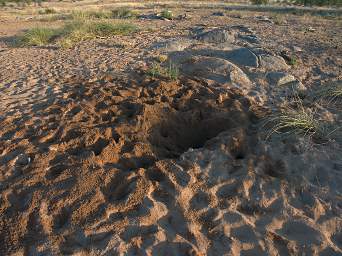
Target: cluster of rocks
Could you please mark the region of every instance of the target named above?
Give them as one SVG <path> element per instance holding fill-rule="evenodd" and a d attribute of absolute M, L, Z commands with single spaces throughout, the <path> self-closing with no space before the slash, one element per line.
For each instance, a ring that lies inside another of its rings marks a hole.
<path fill-rule="evenodd" d="M 264 100 L 275 100 L 284 99 L 291 96 L 303 93 L 307 89 L 299 80 L 289 73 L 290 67 L 282 56 L 263 48 L 261 41 L 254 31 L 248 27 L 241 25 L 235 25 L 222 28 L 215 28 L 208 30 L 202 27 L 197 27 L 193 28 L 188 37 L 178 38 L 156 43 L 152 48 L 155 52 L 168 55 L 169 61 L 177 65 L 182 74 L 203 79 L 210 83 L 218 83 L 227 86 L 242 89 L 246 95 L 258 95 L 258 102 L 264 97 Z"/>

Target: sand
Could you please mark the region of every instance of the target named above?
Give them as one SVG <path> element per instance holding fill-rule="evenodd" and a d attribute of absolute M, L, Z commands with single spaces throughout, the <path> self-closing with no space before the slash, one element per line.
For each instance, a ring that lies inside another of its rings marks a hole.
<path fill-rule="evenodd" d="M 291 68 L 276 50 L 263 44 L 247 44 L 243 36 L 258 36 L 262 42 L 266 40 L 260 31 L 255 32 L 242 23 L 239 17 L 240 27 L 222 25 L 218 31 L 229 31 L 235 37 L 225 37 L 224 43 L 202 40 L 204 32 L 218 29 L 203 25 L 199 37 L 186 36 L 186 40 L 172 34 L 163 39 L 162 34 L 145 36 L 133 35 L 112 40 L 132 41 L 131 46 L 123 50 L 103 45 L 104 40 L 84 43 L 72 50 L 30 48 L 24 49 L 6 48 L 0 55 L 8 64 L 2 64 L 0 95 L 0 255 L 342 255 L 341 144 L 339 138 L 317 144 L 297 135 L 285 136 L 269 135 L 269 127 L 264 120 L 291 95 L 275 86 L 279 73 L 290 74 L 285 78 L 304 86 L 297 89 L 308 93 L 316 80 L 313 64 L 319 58 L 304 47 L 303 67 Z M 157 54 L 166 54 L 180 67 L 180 77 L 174 81 L 164 77 L 149 77 L 147 71 L 151 59 Z M 331 63 L 321 67 L 320 78 L 330 81 L 339 80 L 341 75 L 339 50 L 327 44 L 327 56 L 332 51 Z M 324 108 L 326 116 L 337 122 L 341 121 L 340 111 Z M 189 26 L 181 21 L 171 21 L 180 26 Z M 318 42 L 308 40 L 304 45 Z M 169 24 L 168 21 L 150 21 Z M 126 61 L 119 62 L 126 55 Z"/>

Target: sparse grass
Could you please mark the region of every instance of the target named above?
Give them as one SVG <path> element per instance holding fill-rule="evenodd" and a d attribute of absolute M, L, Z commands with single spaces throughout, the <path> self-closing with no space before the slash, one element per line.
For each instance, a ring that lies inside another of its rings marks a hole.
<path fill-rule="evenodd" d="M 269 0 L 251 0 L 251 3 L 255 5 L 265 5 L 269 3 Z"/>
<path fill-rule="evenodd" d="M 109 19 L 111 18 L 111 14 L 110 12 L 102 11 L 96 11 L 92 10 L 94 11 L 73 11 L 71 14 L 71 19 L 76 20 L 84 21 L 94 19 Z"/>
<path fill-rule="evenodd" d="M 105 37 L 113 35 L 126 35 L 136 31 L 137 29 L 138 28 L 134 25 L 127 23 L 117 23 L 101 22 L 98 22 L 94 23 L 90 23 L 88 27 L 88 31 L 92 34 L 97 35 L 95 36 Z"/>
<path fill-rule="evenodd" d="M 316 98 L 327 98 L 331 100 L 342 99 L 342 82 L 338 82 L 336 83 L 329 85 L 331 86 L 326 86 L 323 88 L 315 92 Z"/>
<path fill-rule="evenodd" d="M 65 26 L 62 39 L 59 42 L 60 46 L 64 48 L 68 48 L 72 47 L 79 42 L 95 38 L 96 37 L 108 37 L 114 35 L 126 35 L 137 31 L 137 27 L 135 25 L 127 23 L 114 23 L 103 21 L 96 22 L 88 21 L 75 21 Z"/>
<path fill-rule="evenodd" d="M 292 66 L 296 66 L 298 64 L 298 60 L 297 60 L 296 56 L 291 56 L 289 62 L 290 65 Z"/>
<path fill-rule="evenodd" d="M 160 63 L 153 63 L 151 67 L 147 72 L 148 75 L 154 78 L 159 77 L 166 77 L 171 80 L 177 80 L 179 76 L 179 70 L 177 66 L 174 63 L 170 62 L 169 62 L 167 67 L 165 68 L 160 65 Z"/>
<path fill-rule="evenodd" d="M 57 36 L 59 32 L 55 29 L 48 28 L 42 27 L 38 27 L 29 30 L 24 33 L 23 35 L 18 38 L 18 45 L 23 46 L 42 46 L 47 44 L 51 42 L 53 38 Z"/>
<path fill-rule="evenodd" d="M 177 66 L 171 62 L 169 62 L 169 65 L 166 70 L 166 74 L 169 79 L 173 80 L 177 80 L 179 75 L 179 70 Z"/>
<path fill-rule="evenodd" d="M 160 18 L 161 16 L 162 18 L 172 20 L 174 16 L 172 11 L 171 11 L 167 9 L 163 10 L 160 14 Z"/>
<path fill-rule="evenodd" d="M 294 2 L 298 4 L 304 5 L 305 6 L 309 5 L 326 6 L 340 6 L 342 5 L 342 1 L 340 0 L 295 0 Z"/>
<path fill-rule="evenodd" d="M 322 142 L 328 140 L 332 134 L 339 130 L 339 127 L 333 126 L 335 125 L 319 118 L 317 111 L 310 108 L 306 108 L 303 104 L 302 100 L 298 97 L 296 97 L 295 101 L 290 104 L 287 104 L 281 108 L 280 112 L 274 114 L 267 118 L 266 122 L 267 124 L 271 123 L 272 125 L 271 129 L 267 136 L 268 138 L 275 133 L 284 135 L 288 135 L 295 134 L 315 139 L 316 143 L 318 141 Z"/>
<path fill-rule="evenodd" d="M 38 13 L 42 15 L 47 14 L 56 14 L 57 12 L 55 9 L 51 8 L 45 8 L 47 9 L 39 10 Z"/>
<path fill-rule="evenodd" d="M 126 19 L 133 18 L 137 17 L 138 13 L 127 8 L 123 7 L 122 8 L 118 8 L 114 10 L 112 10 L 112 18 L 121 19 Z"/>
<path fill-rule="evenodd" d="M 283 25 L 285 23 L 285 19 L 283 15 L 279 14 L 276 14 L 272 17 L 274 22 L 276 25 Z"/>
<path fill-rule="evenodd" d="M 55 29 L 40 27 L 29 30 L 22 35 L 18 37 L 17 44 L 19 46 L 41 46 L 57 42 L 57 44 L 63 48 L 68 48 L 72 47 L 79 42 L 91 39 L 98 37 L 109 37 L 113 35 L 126 35 L 134 32 L 138 29 L 135 25 L 127 23 L 116 23 L 104 21 L 98 21 L 78 19 L 67 23 L 61 28 Z"/>
<path fill-rule="evenodd" d="M 154 78 L 161 76 L 162 76 L 163 70 L 163 69 L 159 63 L 153 63 L 149 70 L 147 72 L 148 75 Z"/>

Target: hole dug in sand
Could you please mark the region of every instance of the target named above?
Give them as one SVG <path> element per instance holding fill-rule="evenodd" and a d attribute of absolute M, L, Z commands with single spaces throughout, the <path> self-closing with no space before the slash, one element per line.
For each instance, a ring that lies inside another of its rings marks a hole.
<path fill-rule="evenodd" d="M 149 140 L 153 147 L 158 158 L 176 158 L 190 149 L 197 149 L 205 147 L 206 143 L 221 133 L 230 129 L 240 126 L 244 126 L 247 122 L 247 112 L 243 111 L 241 103 L 238 101 L 230 102 L 228 101 L 221 105 L 210 106 L 200 103 L 200 105 L 190 105 L 185 107 L 186 110 L 175 110 L 161 118 L 161 121 L 153 127 L 150 135 Z"/>

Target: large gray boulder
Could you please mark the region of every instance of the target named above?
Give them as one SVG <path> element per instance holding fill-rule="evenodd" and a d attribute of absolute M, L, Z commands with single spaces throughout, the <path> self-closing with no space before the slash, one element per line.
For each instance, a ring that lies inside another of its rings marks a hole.
<path fill-rule="evenodd" d="M 226 60 L 218 58 L 213 57 L 199 56 L 193 56 L 192 58 L 185 62 L 181 64 L 180 69 L 185 75 L 198 77 L 213 81 L 218 83 L 225 84 L 229 84 L 232 86 L 243 89 L 251 89 L 252 84 L 246 74 L 238 67 L 232 63 Z"/>

